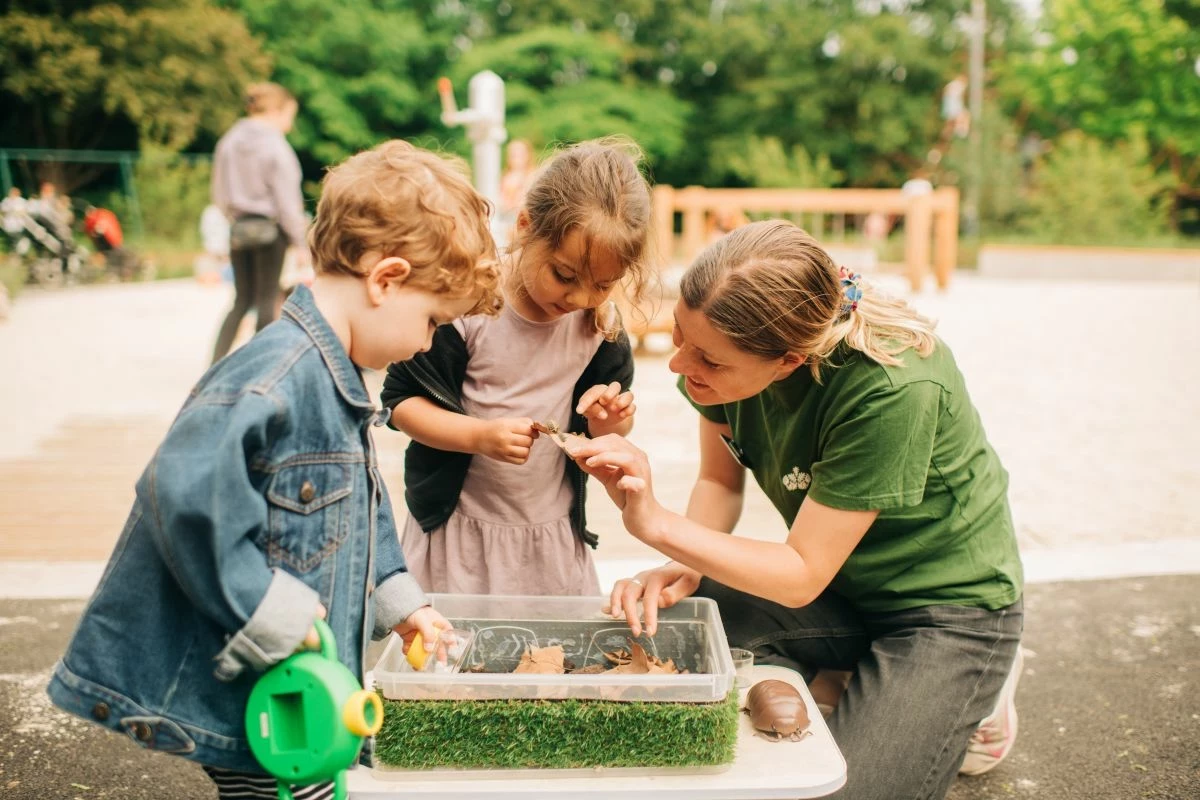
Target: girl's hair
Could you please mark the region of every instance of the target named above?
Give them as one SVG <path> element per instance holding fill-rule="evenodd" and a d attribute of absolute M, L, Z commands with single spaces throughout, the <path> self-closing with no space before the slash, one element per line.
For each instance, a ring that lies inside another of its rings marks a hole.
<path fill-rule="evenodd" d="M 741 226 L 705 249 L 682 277 L 681 297 L 689 309 L 701 310 L 712 325 L 742 350 L 765 359 L 781 358 L 789 352 L 804 355 L 815 379 L 820 380 L 820 367 L 842 342 L 881 364 L 893 366 L 903 363 L 895 356 L 912 347 L 923 358 L 935 349 L 934 323 L 911 308 L 905 301 L 891 297 L 864 282 L 854 283 L 863 293 L 854 303 L 846 296 L 838 268 L 813 237 L 788 221 L 770 220 Z"/>
<path fill-rule="evenodd" d="M 274 112 L 296 101 L 293 95 L 286 89 L 277 83 L 269 82 L 262 82 L 249 85 L 245 91 L 244 103 L 246 112 L 251 115 Z"/>
<path fill-rule="evenodd" d="M 498 290 L 499 270 L 495 247 L 488 223 L 489 203 L 472 188 L 462 159 L 445 157 L 416 147 L 402 140 L 392 140 L 357 154 L 330 170 L 323 179 L 321 196 L 308 238 L 316 273 L 363 276 L 370 265 L 364 258 L 402 256 L 413 268 L 406 285 L 436 293 L 478 298 L 470 313 L 496 314 L 500 307 Z"/>
<path fill-rule="evenodd" d="M 584 262 L 581 266 L 586 273 L 590 256 L 597 247 L 610 252 L 624 267 L 623 284 L 628 298 L 635 306 L 642 300 L 650 275 L 648 267 L 650 219 L 650 189 L 638 167 L 643 157 L 636 144 L 621 136 L 578 143 L 556 153 L 538 172 L 525 197 L 523 208 L 530 222 L 513 243 L 522 249 L 522 261 L 528 244 L 537 243 L 553 252 L 558 250 L 571 232 L 578 230 L 583 236 Z M 596 313 L 590 310 L 598 330 L 612 341 L 620 332 L 619 313 Z M 616 312 L 610 303 L 609 312 Z"/>

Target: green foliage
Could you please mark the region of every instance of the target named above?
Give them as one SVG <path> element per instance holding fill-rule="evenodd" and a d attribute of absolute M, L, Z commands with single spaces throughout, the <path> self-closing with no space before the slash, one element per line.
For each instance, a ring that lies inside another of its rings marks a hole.
<path fill-rule="evenodd" d="M 266 74 L 267 60 L 238 15 L 213 8 L 206 0 L 136 3 L 83 3 L 79 9 L 62 15 L 12 10 L 0 17 L 0 86 L 11 116 L 4 128 L 20 143 L 41 146 L 89 148 L 101 143 L 109 123 L 133 125 L 142 144 L 182 149 L 203 133 L 218 134 L 236 117 L 243 85 Z"/>
<path fill-rule="evenodd" d="M 777 137 L 729 137 L 714 142 L 712 156 L 712 170 L 715 175 L 724 170 L 728 182 L 750 187 L 791 188 L 829 188 L 837 185 L 843 177 L 841 172 L 833 168 L 828 157 L 824 155 L 812 157 L 802 145 L 796 144 L 788 152 Z"/>
<path fill-rule="evenodd" d="M 537 147 L 619 134 L 627 135 L 638 142 L 651 162 L 661 163 L 676 157 L 685 145 L 684 130 L 689 106 L 662 88 L 640 84 L 627 71 L 620 42 L 613 37 L 603 37 L 562 28 L 541 28 L 474 47 L 457 62 L 451 73 L 458 87 L 464 87 L 471 74 L 489 68 L 506 80 L 507 124 L 511 136 L 528 139 Z"/>
<path fill-rule="evenodd" d="M 992 103 L 985 105 L 984 121 L 981 127 L 982 143 L 982 182 L 979 201 L 979 217 L 981 230 L 985 235 L 1013 230 L 1028 212 L 1027 166 L 1031 167 L 1038 154 L 1023 154 L 1021 137 L 1015 125 Z M 970 176 L 970 148 L 967 140 L 957 139 L 952 142 L 941 165 L 939 185 L 963 184 Z"/>
<path fill-rule="evenodd" d="M 1200 55 L 1200 4 L 1193 0 L 1057 0 L 1047 5 L 1043 23 L 1048 39 L 1046 45 L 1002 66 L 1002 85 L 1011 105 L 1029 113 L 1031 125 L 1049 136 L 1073 128 L 1109 143 L 1143 135 L 1160 161 L 1166 161 L 1184 190 L 1193 189 L 1200 178 L 1200 79 L 1196 72 L 1196 60 Z"/>
<path fill-rule="evenodd" d="M 438 42 L 427 35 L 420 18 L 402 1 L 342 0 L 333 4 L 322 0 L 231 0 L 226 4 L 243 14 L 251 30 L 262 38 L 276 65 L 271 78 L 290 90 L 299 99 L 300 111 L 291 140 L 300 153 L 322 165 L 335 163 L 386 138 L 412 136 L 439 126 L 435 76 L 428 62 L 441 60 Z"/>
<path fill-rule="evenodd" d="M 724 764 L 733 760 L 738 724 L 738 693 L 732 690 L 723 702 L 705 704 L 562 700 L 429 701 L 385 701 L 384 724 L 375 739 L 375 756 L 382 764 L 416 770 L 443 767 L 470 768 L 549 768 L 698 766 Z"/>
<path fill-rule="evenodd" d="M 14 300 L 22 292 L 28 277 L 28 269 L 20 258 L 0 251 L 0 282 L 7 290 L 10 300 Z"/>
<path fill-rule="evenodd" d="M 1052 151 L 1036 169 L 1029 214 L 1022 229 L 1045 240 L 1066 244 L 1115 244 L 1162 235 L 1167 229 L 1169 211 L 1165 195 L 1172 182 L 1157 174 L 1149 162 L 1145 143 L 1141 138 L 1111 146 L 1077 132 L 1068 132 L 1057 140 Z"/>
<path fill-rule="evenodd" d="M 145 149 L 134 169 L 134 182 L 142 215 L 145 236 L 151 239 L 174 240 L 181 248 L 196 249 L 199 241 L 198 227 L 200 217 L 209 200 L 211 165 L 207 160 L 186 159 L 164 149 Z M 128 229 L 133 214 L 128 200 L 123 194 L 114 196 L 110 201 L 111 206 Z"/>

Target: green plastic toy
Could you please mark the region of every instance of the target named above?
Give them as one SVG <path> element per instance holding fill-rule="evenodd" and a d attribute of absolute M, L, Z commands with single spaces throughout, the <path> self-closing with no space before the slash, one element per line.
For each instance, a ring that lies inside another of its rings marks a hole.
<path fill-rule="evenodd" d="M 354 675 L 338 661 L 335 641 L 331 630 L 322 619 L 314 622 L 320 638 L 320 651 L 307 651 L 294 654 L 267 671 L 255 684 L 246 708 L 245 723 L 251 750 L 264 769 L 278 780 L 279 800 L 294 800 L 289 786 L 333 781 L 335 800 L 346 800 L 345 770 L 357 760 L 365 737 L 374 735 L 383 723 L 383 706 L 377 694 L 363 689 Z"/>

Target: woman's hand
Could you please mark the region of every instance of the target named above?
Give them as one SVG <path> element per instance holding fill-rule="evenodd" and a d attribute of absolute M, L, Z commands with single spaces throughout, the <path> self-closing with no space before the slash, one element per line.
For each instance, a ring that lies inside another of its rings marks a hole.
<path fill-rule="evenodd" d="M 601 481 L 613 501 L 622 512 L 623 521 L 628 531 L 636 537 L 652 546 L 662 533 L 667 513 L 653 496 L 650 467 L 645 453 L 622 436 L 611 434 L 595 439 L 572 438 L 566 446 L 567 451 L 583 471 Z"/>
<path fill-rule="evenodd" d="M 584 416 L 588 422 L 588 429 L 591 436 L 597 437 L 612 433 L 626 434 L 632 423 L 632 417 L 636 410 L 632 391 L 621 392 L 621 384 L 615 381 L 607 385 L 597 385 L 590 388 L 582 394 L 576 408 L 576 412 Z"/>
<path fill-rule="evenodd" d="M 611 592 L 609 605 L 603 608 L 603 612 L 628 621 L 631 631 L 635 637 L 642 634 L 642 626 L 637 612 L 638 600 L 642 603 L 645 620 L 645 632 L 651 637 L 657 632 L 658 609 L 671 607 L 682 599 L 690 596 L 696 591 L 701 579 L 700 573 L 675 562 L 670 562 L 664 566 L 642 572 L 631 578 L 618 580 Z"/>
<path fill-rule="evenodd" d="M 524 464 L 528 459 L 533 441 L 538 435 L 530 418 L 501 418 L 483 421 L 473 451 L 477 453 L 499 461 L 519 465 Z"/>

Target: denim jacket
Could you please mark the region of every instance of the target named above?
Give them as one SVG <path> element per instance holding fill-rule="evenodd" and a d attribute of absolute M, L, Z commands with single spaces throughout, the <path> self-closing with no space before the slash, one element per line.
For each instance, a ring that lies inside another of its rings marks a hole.
<path fill-rule="evenodd" d="M 405 567 L 392 510 L 377 463 L 370 428 L 385 423 L 389 413 L 374 410 L 360 374 L 304 287 L 298 287 L 278 320 L 208 372 L 192 392 L 136 485 L 136 500 L 109 563 L 47 690 L 52 701 L 64 710 L 125 734 L 147 748 L 178 754 L 210 766 L 261 772 L 245 740 L 243 716 L 248 696 L 261 671 L 289 655 L 305 637 L 320 601 L 336 638 L 341 662 L 361 677 L 366 646 L 428 601 Z"/>

